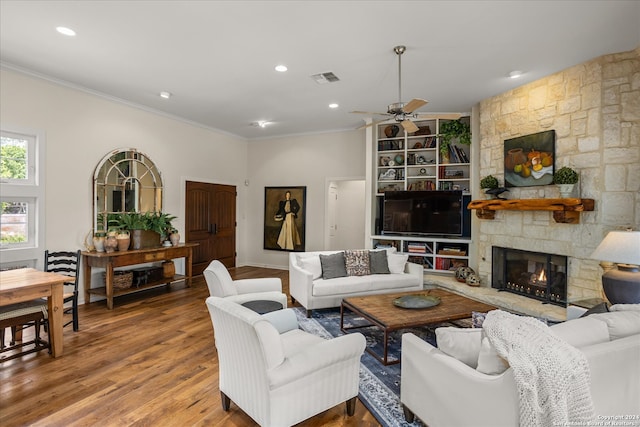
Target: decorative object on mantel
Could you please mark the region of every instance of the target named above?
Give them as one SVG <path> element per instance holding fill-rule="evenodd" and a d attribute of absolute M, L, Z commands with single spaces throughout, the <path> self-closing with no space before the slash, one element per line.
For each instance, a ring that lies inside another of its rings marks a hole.
<path fill-rule="evenodd" d="M 481 282 L 480 278 L 478 275 L 474 274 L 471 274 L 467 276 L 466 280 L 466 284 L 473 287 L 477 287 L 480 286 Z"/>
<path fill-rule="evenodd" d="M 494 219 L 496 210 L 545 211 L 552 211 L 555 222 L 560 223 L 579 224 L 580 212 L 590 211 L 594 210 L 595 203 L 594 199 L 568 198 L 564 199 L 523 199 L 503 200 L 499 199 L 487 200 L 474 200 L 469 203 L 467 209 L 476 209 L 476 217 L 483 219 Z"/>
<path fill-rule="evenodd" d="M 602 279 L 604 293 L 611 304 L 640 304 L 640 231 L 628 231 L 610 231 L 591 255 L 592 259 L 616 263 L 617 267 L 604 272 Z"/>
<path fill-rule="evenodd" d="M 571 168 L 565 166 L 556 171 L 553 176 L 553 183 L 557 185 L 560 192 L 561 197 L 566 198 L 570 197 L 572 195 L 575 184 L 578 182 L 579 177 L 577 172 Z"/>
<path fill-rule="evenodd" d="M 500 187 L 497 178 L 491 175 L 488 175 L 480 180 L 480 189 L 487 189 L 485 192 L 487 199 L 500 199 L 504 200 L 504 198 L 499 197 L 502 193 L 509 190 L 504 187 Z"/>
<path fill-rule="evenodd" d="M 506 187 L 522 187 L 548 185 L 552 183 L 554 170 L 555 138 L 555 130 L 551 130 L 504 140 L 504 155 L 505 173 L 504 178 Z"/>

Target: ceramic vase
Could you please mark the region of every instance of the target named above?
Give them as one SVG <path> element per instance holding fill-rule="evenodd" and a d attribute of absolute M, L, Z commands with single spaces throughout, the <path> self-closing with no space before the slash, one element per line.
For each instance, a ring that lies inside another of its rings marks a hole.
<path fill-rule="evenodd" d="M 99 252 L 104 252 L 105 250 L 105 237 L 104 233 L 96 233 L 93 237 L 93 245 L 96 251 Z"/>
<path fill-rule="evenodd" d="M 562 198 L 570 198 L 572 195 L 575 184 L 556 184 L 559 190 L 561 199 Z"/>
<path fill-rule="evenodd" d="M 130 243 L 130 236 L 129 231 L 125 230 L 121 230 L 116 237 L 117 241 L 118 252 L 119 251 L 125 251 L 129 249 Z"/>
<path fill-rule="evenodd" d="M 181 235 L 177 232 L 174 232 L 170 234 L 169 238 L 173 246 L 177 246 L 179 244 Z"/>
<path fill-rule="evenodd" d="M 104 247 L 105 251 L 108 253 L 114 252 L 117 249 L 118 245 L 117 239 L 115 235 L 108 235 L 105 240 Z"/>

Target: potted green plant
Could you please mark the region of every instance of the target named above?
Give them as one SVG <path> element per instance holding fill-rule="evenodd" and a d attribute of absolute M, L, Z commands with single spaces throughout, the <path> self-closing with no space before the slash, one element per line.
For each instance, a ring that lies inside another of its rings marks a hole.
<path fill-rule="evenodd" d="M 557 185 L 560 192 L 561 198 L 567 198 L 571 196 L 575 185 L 578 181 L 579 177 L 578 173 L 573 169 L 569 167 L 565 166 L 555 171 L 553 177 L 553 183 Z"/>
<path fill-rule="evenodd" d="M 498 179 L 491 175 L 483 177 L 480 181 L 480 188 L 487 190 L 485 193 L 486 197 L 490 199 L 500 194 L 493 190 L 499 189 L 499 183 Z"/>
<path fill-rule="evenodd" d="M 449 155 L 450 145 L 454 139 L 457 139 L 458 143 L 466 145 L 471 145 L 471 132 L 470 125 L 461 119 L 442 122 L 439 127 L 439 149 L 442 157 L 448 157 Z"/>
<path fill-rule="evenodd" d="M 167 238 L 172 227 L 171 222 L 176 217 L 167 213 L 155 212 L 126 212 L 119 214 L 117 221 L 117 227 L 122 230 L 129 230 L 131 241 L 131 248 L 135 250 L 156 247 L 160 246 L 162 241 Z"/>

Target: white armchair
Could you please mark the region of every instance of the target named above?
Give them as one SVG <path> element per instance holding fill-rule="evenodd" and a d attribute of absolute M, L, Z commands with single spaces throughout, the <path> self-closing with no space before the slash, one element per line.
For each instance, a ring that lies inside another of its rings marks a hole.
<path fill-rule="evenodd" d="M 358 391 L 360 358 L 365 349 L 365 339 L 362 334 L 354 333 L 326 340 L 298 329 L 295 313 L 290 308 L 261 315 L 226 298 L 208 297 L 206 303 L 212 320 L 219 363 L 219 384 L 223 410 L 229 411 L 231 400 L 262 427 L 291 426 L 346 401 L 348 415 L 353 415 Z"/>
<path fill-rule="evenodd" d="M 230 275 L 226 267 L 219 260 L 213 260 L 204 271 L 204 276 L 211 296 L 223 298 L 228 298 L 235 303 L 242 304 L 252 301 L 263 300 L 279 302 L 283 308 L 287 308 L 287 295 L 282 292 L 282 284 L 280 278 L 260 278 L 233 280 Z"/>

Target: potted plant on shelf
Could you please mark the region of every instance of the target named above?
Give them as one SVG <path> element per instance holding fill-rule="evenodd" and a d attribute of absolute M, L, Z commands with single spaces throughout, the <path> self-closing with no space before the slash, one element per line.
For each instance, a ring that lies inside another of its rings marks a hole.
<path fill-rule="evenodd" d="M 450 145 L 455 138 L 460 144 L 469 145 L 471 144 L 471 132 L 470 125 L 460 119 L 443 122 L 440 124 L 438 138 L 439 136 L 439 148 L 441 156 L 444 159 L 449 157 Z"/>
<path fill-rule="evenodd" d="M 560 192 L 560 196 L 563 198 L 567 198 L 571 196 L 575 185 L 578 181 L 579 177 L 578 173 L 574 169 L 565 166 L 555 171 L 553 177 L 553 183 L 557 185 Z"/>

